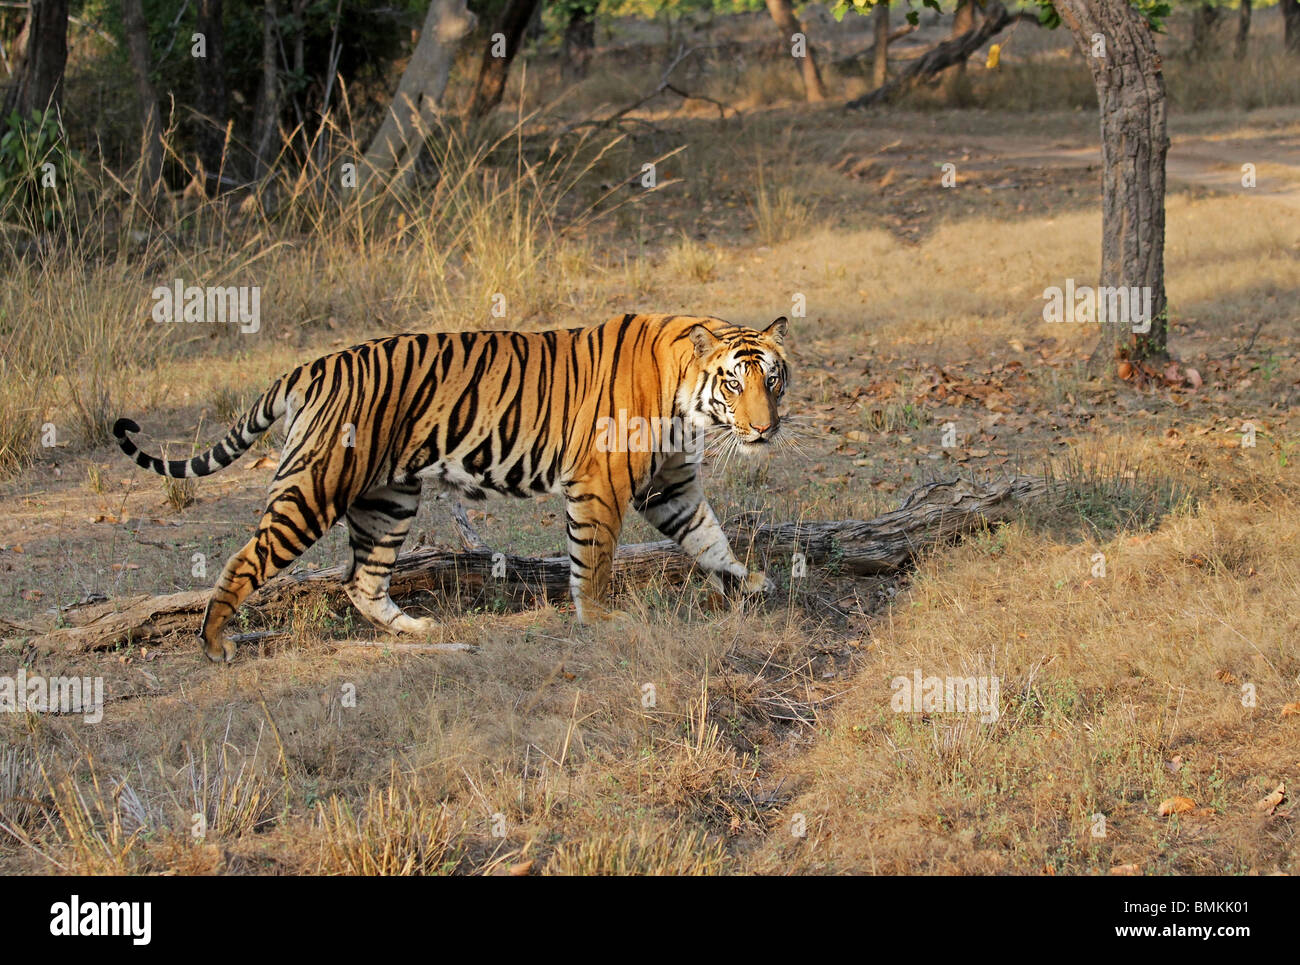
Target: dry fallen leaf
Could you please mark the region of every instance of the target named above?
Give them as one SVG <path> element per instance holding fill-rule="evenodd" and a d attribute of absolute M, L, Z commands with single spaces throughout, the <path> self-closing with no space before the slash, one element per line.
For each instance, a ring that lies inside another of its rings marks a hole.
<path fill-rule="evenodd" d="M 1300 715 L 1300 702 L 1288 702 L 1283 707 L 1281 711 L 1281 716 L 1286 717 Z"/>
<path fill-rule="evenodd" d="M 1158 812 L 1160 816 L 1169 816 L 1194 810 L 1197 804 L 1189 798 L 1181 796 L 1174 796 L 1161 802 Z"/>
<path fill-rule="evenodd" d="M 1121 864 L 1112 867 L 1108 873 L 1113 876 L 1136 876 L 1141 874 L 1141 868 L 1136 864 Z"/>
<path fill-rule="evenodd" d="M 1222 682 L 1229 684 L 1233 684 L 1238 682 L 1238 678 L 1230 671 L 1225 669 L 1221 669 L 1215 672 L 1216 678 Z"/>
<path fill-rule="evenodd" d="M 1285 800 L 1286 790 L 1284 783 L 1279 783 L 1276 789 L 1268 795 L 1256 803 L 1256 809 L 1270 815 L 1271 815 L 1281 803 Z"/>

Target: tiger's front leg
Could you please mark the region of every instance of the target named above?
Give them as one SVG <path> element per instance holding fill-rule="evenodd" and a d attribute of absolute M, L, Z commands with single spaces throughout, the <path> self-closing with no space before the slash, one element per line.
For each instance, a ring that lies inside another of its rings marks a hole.
<path fill-rule="evenodd" d="M 695 465 L 680 457 L 666 464 L 634 499 L 632 503 L 645 519 L 661 532 L 676 541 L 711 577 L 725 591 L 739 590 L 746 594 L 769 592 L 775 589 L 775 583 L 761 571 L 751 571 L 734 556 L 726 536 L 699 483 Z"/>
<path fill-rule="evenodd" d="M 589 623 L 606 619 L 611 615 L 605 604 L 609 588 L 613 560 L 629 495 L 612 490 L 603 479 L 572 483 L 566 486 L 566 530 L 570 569 L 570 587 L 579 622 Z"/>

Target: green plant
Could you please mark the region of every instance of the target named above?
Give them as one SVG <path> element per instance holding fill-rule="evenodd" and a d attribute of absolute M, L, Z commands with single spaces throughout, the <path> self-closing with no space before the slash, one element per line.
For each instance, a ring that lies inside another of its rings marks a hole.
<path fill-rule="evenodd" d="M 47 110 L 24 118 L 15 110 L 7 118 L 7 129 L 0 139 L 0 217 L 15 217 L 34 226 L 38 224 L 48 228 L 62 222 L 71 198 L 72 172 L 79 162 L 78 155 L 68 147 L 63 124 L 55 111 Z"/>

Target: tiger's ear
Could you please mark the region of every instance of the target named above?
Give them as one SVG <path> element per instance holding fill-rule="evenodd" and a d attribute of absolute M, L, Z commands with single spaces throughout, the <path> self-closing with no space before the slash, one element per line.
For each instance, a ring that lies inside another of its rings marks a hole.
<path fill-rule="evenodd" d="M 696 359 L 704 359 L 716 349 L 723 341 L 704 326 L 697 324 L 690 329 L 688 335 L 695 349 Z"/>
<path fill-rule="evenodd" d="M 786 316 L 781 316 L 776 319 L 764 330 L 764 334 L 769 335 L 773 340 L 779 344 L 783 343 L 788 332 L 788 320 Z"/>

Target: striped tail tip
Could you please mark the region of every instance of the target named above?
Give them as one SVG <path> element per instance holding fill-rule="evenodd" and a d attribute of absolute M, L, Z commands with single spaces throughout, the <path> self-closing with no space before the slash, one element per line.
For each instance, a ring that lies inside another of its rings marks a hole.
<path fill-rule="evenodd" d="M 114 436 L 120 440 L 125 438 L 128 433 L 136 433 L 140 431 L 139 425 L 131 419 L 125 418 L 119 418 L 114 424 L 112 430 Z"/>

